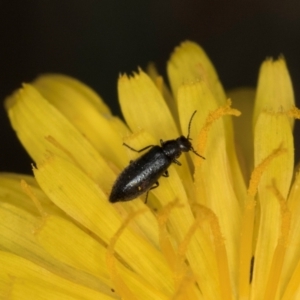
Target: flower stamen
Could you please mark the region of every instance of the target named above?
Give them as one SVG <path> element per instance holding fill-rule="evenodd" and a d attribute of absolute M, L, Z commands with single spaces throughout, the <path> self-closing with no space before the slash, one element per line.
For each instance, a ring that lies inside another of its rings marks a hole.
<path fill-rule="evenodd" d="M 283 149 L 281 145 L 276 149 L 268 156 L 256 167 L 255 168 L 251 175 L 248 191 L 247 191 L 249 196 L 253 198 L 254 198 L 257 192 L 257 189 L 262 175 L 273 159 L 286 152 L 286 149 Z"/>
<path fill-rule="evenodd" d="M 239 295 L 240 299 L 247 299 L 250 292 L 250 286 L 249 273 L 251 269 L 251 261 L 253 254 L 253 237 L 255 214 L 256 201 L 255 198 L 260 180 L 263 174 L 266 169 L 275 158 L 287 151 L 280 146 L 276 149 L 259 164 L 253 171 L 251 175 L 248 191 L 248 198 L 246 201 L 243 214 L 241 225 L 241 232 L 239 262 Z"/>
<path fill-rule="evenodd" d="M 298 261 L 297 265 L 294 271 L 286 288 L 283 297 L 282 295 L 282 300 L 296 299 L 295 298 L 295 296 L 299 289 L 300 275 L 300 261 Z"/>
<path fill-rule="evenodd" d="M 275 249 L 272 262 L 271 264 L 270 273 L 267 283 L 266 287 L 265 298 L 263 299 L 275 299 L 276 294 L 278 289 L 279 282 L 282 270 L 287 247 L 291 221 L 291 214 L 287 206 L 286 200 L 282 195 L 273 181 L 272 185 L 273 186 L 269 187 L 274 194 L 278 200 L 280 205 L 281 221 L 281 231 L 276 248 Z"/>
<path fill-rule="evenodd" d="M 47 216 L 47 214 L 44 210 L 40 202 L 34 193 L 31 188 L 27 183 L 25 180 L 21 180 L 21 186 L 23 190 L 29 197 L 32 201 L 40 214 L 43 218 Z"/>
<path fill-rule="evenodd" d="M 198 297 L 194 289 L 193 288 L 194 283 L 195 285 L 196 280 L 195 276 L 187 272 L 187 274 L 182 278 L 178 287 L 175 293 L 172 298 L 172 300 L 193 300 L 198 298 Z"/>
<path fill-rule="evenodd" d="M 169 203 L 161 209 L 157 216 L 157 219 L 159 231 L 159 237 L 160 247 L 163 254 L 169 266 L 173 273 L 175 272 L 175 263 L 173 263 L 177 261 L 175 251 L 171 243 L 169 238 L 169 234 L 166 227 L 168 219 L 170 214 L 173 209 L 179 206 L 178 201 L 179 200 L 175 200 L 175 201 Z M 177 277 L 174 273 L 175 278 Z"/>
<path fill-rule="evenodd" d="M 217 261 L 221 294 L 221 299 L 228 299 L 228 300 L 232 299 L 232 292 L 229 271 L 228 258 L 223 236 L 222 235 L 220 225 L 217 217 L 212 210 L 204 206 L 199 204 L 195 204 L 195 207 L 200 213 L 197 214 L 197 221 L 203 222 L 208 221 L 211 229 L 216 257 Z M 198 224 L 195 222 L 196 226 Z"/>
<path fill-rule="evenodd" d="M 108 269 L 109 272 L 113 283 L 117 292 L 121 295 L 122 299 L 130 300 L 134 300 L 137 299 L 119 275 L 115 265 L 116 258 L 114 254 L 114 249 L 117 242 L 123 232 L 128 226 L 131 221 L 139 215 L 146 212 L 148 210 L 144 209 L 142 209 L 128 215 L 128 216 L 114 235 L 111 239 L 107 249 L 106 261 Z"/>
<path fill-rule="evenodd" d="M 230 99 L 228 99 L 225 105 L 217 108 L 217 109 L 209 113 L 208 117 L 206 119 L 205 123 L 202 128 L 199 134 L 198 141 L 196 149 L 196 152 L 200 153 L 204 153 L 204 150 L 206 146 L 209 131 L 214 122 L 216 121 L 223 116 L 227 115 L 231 115 L 238 116 L 242 113 L 236 109 L 231 108 L 232 103 Z M 200 166 L 203 161 L 203 160 L 198 159 L 195 163 L 197 167 Z"/>
<path fill-rule="evenodd" d="M 293 108 L 288 111 L 287 110 L 287 115 L 290 117 L 297 119 L 300 119 L 300 111 L 297 107 L 293 107 Z"/>

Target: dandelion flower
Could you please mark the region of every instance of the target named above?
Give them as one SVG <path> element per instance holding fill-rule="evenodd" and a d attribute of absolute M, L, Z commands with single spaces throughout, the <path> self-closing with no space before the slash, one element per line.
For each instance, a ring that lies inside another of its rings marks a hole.
<path fill-rule="evenodd" d="M 98 95 L 85 85 L 67 76 L 52 74 L 44 75 L 25 85 L 6 100 L 6 108 L 12 125 L 19 139 L 34 161 L 33 169 L 34 177 L 14 174 L 1 174 L 0 179 L 0 266 L 0 296 L 5 299 L 211 299 L 298 299 L 300 295 L 300 210 L 299 195 L 300 177 L 294 170 L 293 124 L 300 114 L 295 106 L 292 85 L 284 59 L 266 60 L 261 66 L 256 93 L 250 89 L 239 89 L 228 93 L 233 102 L 227 98 L 213 66 L 202 49 L 194 42 L 185 42 L 175 49 L 167 65 L 170 91 L 152 65 L 146 73 L 141 70 L 131 76 L 121 75 L 118 82 L 119 101 L 126 123 L 111 114 L 110 110 Z M 180 156 L 181 166 L 171 165 L 168 178 L 161 178 L 159 188 L 151 190 L 147 204 L 143 196 L 132 201 L 110 204 L 108 199 L 113 183 L 120 172 L 138 154 L 122 146 L 124 142 L 137 149 L 187 134 L 189 118 L 197 110 L 190 132 L 194 149 L 206 159 L 190 154 Z"/>

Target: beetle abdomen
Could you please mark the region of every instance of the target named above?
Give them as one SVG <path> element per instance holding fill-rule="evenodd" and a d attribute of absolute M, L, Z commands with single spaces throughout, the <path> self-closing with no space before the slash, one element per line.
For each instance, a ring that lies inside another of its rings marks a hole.
<path fill-rule="evenodd" d="M 118 177 L 112 189 L 109 200 L 110 202 L 125 201 L 131 200 L 137 197 L 146 192 L 157 182 L 159 178 L 168 168 L 172 162 L 170 158 L 166 156 L 159 146 L 153 146 L 148 152 L 129 164 Z"/>

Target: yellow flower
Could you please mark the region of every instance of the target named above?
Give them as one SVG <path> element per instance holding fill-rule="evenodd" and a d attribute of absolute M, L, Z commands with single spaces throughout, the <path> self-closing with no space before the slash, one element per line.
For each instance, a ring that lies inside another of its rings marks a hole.
<path fill-rule="evenodd" d="M 250 89 L 241 89 L 230 92 L 233 103 L 243 114 L 237 119 L 241 112 L 231 107 L 212 64 L 202 49 L 193 42 L 185 42 L 176 49 L 169 60 L 167 68 L 171 92 L 153 66 L 149 66 L 148 75 L 141 70 L 131 77 L 124 75 L 119 78 L 118 85 L 119 100 L 126 124 L 112 114 L 100 97 L 82 83 L 62 75 L 43 75 L 30 84 L 26 84 L 7 99 L 6 106 L 12 125 L 22 143 L 36 164 L 33 168 L 34 177 L 14 174 L 1 174 L 0 179 L 0 299 L 213 299 L 297 299 L 300 295 L 300 201 L 300 177 L 297 172 L 294 177 L 293 121 L 300 113 L 295 107 L 291 81 L 283 58 L 265 61 L 261 67 L 256 94 Z M 160 187 L 151 191 L 146 205 L 143 197 L 127 202 L 111 204 L 108 199 L 113 183 L 120 172 L 137 154 L 122 146 L 123 141 L 137 149 L 187 134 L 189 118 L 197 110 L 191 129 L 194 150 L 207 158 L 202 159 L 192 153 L 179 158 L 182 166 L 171 165 L 168 178 L 160 178 Z"/>

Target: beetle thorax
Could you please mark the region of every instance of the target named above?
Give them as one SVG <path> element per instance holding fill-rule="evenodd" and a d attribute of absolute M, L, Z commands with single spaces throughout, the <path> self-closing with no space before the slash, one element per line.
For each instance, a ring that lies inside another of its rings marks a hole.
<path fill-rule="evenodd" d="M 164 142 L 162 146 L 162 149 L 166 156 L 167 156 L 173 159 L 174 158 L 176 158 L 180 156 L 182 151 L 181 150 L 176 140 L 169 140 L 165 142 Z"/>
<path fill-rule="evenodd" d="M 163 143 L 162 148 L 164 152 L 167 156 L 172 158 L 176 158 L 180 156 L 182 152 L 186 152 L 190 151 L 191 147 L 191 143 L 190 142 L 186 137 L 182 136 L 174 140 L 170 140 Z"/>
<path fill-rule="evenodd" d="M 180 136 L 180 137 L 176 139 L 176 141 L 179 147 L 182 152 L 187 152 L 191 150 L 192 146 L 192 145 L 189 139 L 184 136 Z"/>

